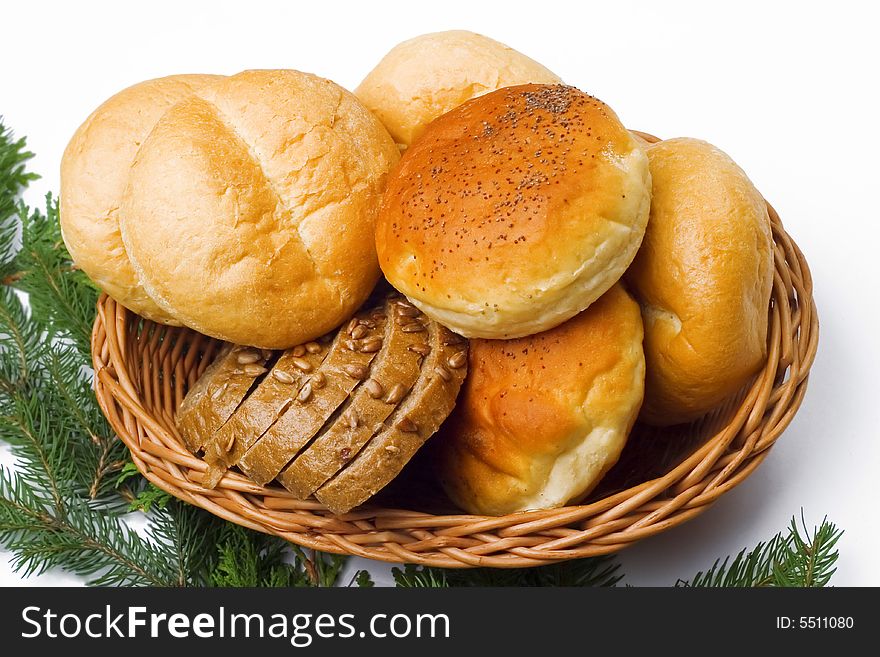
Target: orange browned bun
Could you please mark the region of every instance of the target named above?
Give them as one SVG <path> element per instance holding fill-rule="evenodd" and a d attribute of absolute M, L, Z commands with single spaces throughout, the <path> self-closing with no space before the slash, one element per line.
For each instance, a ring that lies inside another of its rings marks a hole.
<path fill-rule="evenodd" d="M 433 122 L 422 137 L 406 151 L 387 187 L 377 224 L 376 241 L 381 267 L 388 280 L 427 315 L 466 337 L 515 338 L 551 329 L 585 309 L 618 280 L 635 255 L 644 233 L 650 202 L 650 179 L 646 154 L 608 106 L 598 100 L 567 85 L 528 85 L 505 88 L 470 101 Z"/>
<path fill-rule="evenodd" d="M 726 154 L 704 141 L 680 138 L 660 142 L 648 148 L 653 184 L 651 215 L 644 243 L 627 275 L 628 284 L 641 305 L 645 326 L 645 349 L 647 368 L 645 403 L 640 417 L 650 424 L 669 425 L 695 420 L 743 387 L 765 362 L 769 306 L 773 275 L 771 228 L 765 201 L 742 170 Z"/>
<path fill-rule="evenodd" d="M 645 363 L 642 348 L 642 323 L 637 303 L 617 284 L 587 310 L 552 330 L 516 340 L 470 340 L 469 373 L 452 416 L 433 440 L 438 454 L 440 480 L 453 501 L 470 513 L 502 515 L 519 511 L 560 507 L 587 494 L 617 460 L 638 413 L 644 390 Z"/>

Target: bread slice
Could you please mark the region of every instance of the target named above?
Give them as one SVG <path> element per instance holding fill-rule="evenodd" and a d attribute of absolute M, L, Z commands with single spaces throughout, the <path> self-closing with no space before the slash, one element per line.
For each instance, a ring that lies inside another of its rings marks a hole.
<path fill-rule="evenodd" d="M 243 401 L 223 426 L 210 438 L 205 447 L 205 461 L 210 465 L 203 485 L 213 489 L 230 466 L 235 464 L 245 452 L 286 410 L 298 395 L 302 387 L 328 354 L 329 339 L 306 343 L 285 351 L 277 361 L 271 371 L 249 397 Z"/>
<path fill-rule="evenodd" d="M 389 304 L 389 300 L 383 308 L 367 313 L 359 313 L 346 329 L 337 333 L 328 354 L 309 381 L 305 382 L 295 400 L 277 420 L 244 453 L 238 461 L 238 467 L 254 482 L 261 485 L 272 481 L 290 461 L 321 429 L 347 399 L 357 385 L 368 378 L 370 364 L 382 346 L 384 330 Z"/>
<path fill-rule="evenodd" d="M 198 453 L 205 448 L 215 431 L 221 427 L 235 411 L 266 370 L 266 366 L 273 354 L 269 351 L 245 347 L 225 345 L 214 361 L 205 371 L 185 397 L 177 413 L 176 423 L 185 445 L 192 453 Z"/>
<path fill-rule="evenodd" d="M 392 304 L 393 321 L 387 321 L 382 349 L 377 355 L 370 372 L 370 379 L 378 383 L 378 387 L 361 385 L 356 388 L 336 420 L 324 428 L 278 477 L 279 482 L 300 499 L 305 499 L 353 459 L 407 395 L 417 380 L 424 359 L 430 352 L 426 327 L 427 320 L 421 312 L 402 298 Z"/>
<path fill-rule="evenodd" d="M 458 393 L 467 371 L 467 345 L 464 339 L 435 322 L 428 322 L 430 352 L 423 362 L 419 377 L 410 393 L 368 443 L 354 459 L 316 492 L 316 498 L 335 513 L 344 513 L 367 500 L 393 479 L 421 446 L 440 426 L 452 410 Z"/>
<path fill-rule="evenodd" d="M 302 499 L 314 494 L 334 512 L 342 513 L 364 502 L 392 479 L 450 413 L 467 369 L 467 341 L 422 314 L 416 307 L 395 293 L 378 306 L 361 312 L 333 336 L 279 353 L 244 347 L 227 347 L 194 385 L 178 412 L 178 424 L 187 445 L 193 452 L 203 451 L 209 467 L 203 485 L 213 488 L 230 468 L 235 466 L 260 486 L 276 479 Z"/>

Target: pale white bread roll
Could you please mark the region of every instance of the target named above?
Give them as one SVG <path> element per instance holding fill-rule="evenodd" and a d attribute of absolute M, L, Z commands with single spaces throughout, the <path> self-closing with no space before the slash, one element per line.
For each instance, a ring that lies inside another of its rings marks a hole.
<path fill-rule="evenodd" d="M 636 302 L 617 284 L 587 310 L 552 330 L 516 340 L 470 340 L 469 372 L 453 413 L 433 441 L 437 457 L 439 478 L 453 501 L 464 510 L 474 514 L 501 515 L 527 510 L 555 508 L 584 497 L 618 459 L 637 416 L 644 392 L 645 363 L 642 348 L 642 322 Z"/>
<path fill-rule="evenodd" d="M 74 261 L 95 283 L 122 305 L 147 318 L 167 324 L 180 324 L 177 320 L 156 305 L 143 288 L 129 260 L 120 234 L 119 211 L 130 168 L 138 149 L 161 116 L 172 106 L 221 77 L 210 75 L 175 75 L 136 84 L 114 95 L 94 111 L 78 129 L 65 150 L 61 164 L 60 220 L 63 239 Z"/>
<path fill-rule="evenodd" d="M 724 153 L 706 142 L 679 137 L 657 143 L 648 148 L 653 185 L 652 211 L 643 245 L 625 278 L 640 304 L 645 324 L 645 348 L 647 364 L 646 393 L 641 418 L 650 424 L 669 425 L 691 421 L 701 416 L 741 389 L 766 361 L 768 317 L 773 275 L 772 235 L 766 203 L 744 172 Z"/>
<path fill-rule="evenodd" d="M 650 178 L 646 153 L 606 104 L 572 87 L 560 85 L 524 85 L 498 90 L 465 103 L 433 122 L 420 140 L 405 152 L 388 185 L 377 225 L 376 240 L 380 263 L 387 280 L 430 317 L 466 337 L 509 339 L 549 330 L 585 309 L 620 278 L 634 257 L 644 234 L 650 206 Z"/>
<path fill-rule="evenodd" d="M 141 146 L 130 170 L 121 216 L 122 237 L 135 269 L 149 295 L 168 313 L 195 330 L 224 340 L 264 348 L 286 348 L 320 336 L 350 317 L 369 295 L 379 276 L 374 243 L 375 219 L 388 173 L 399 157 L 393 141 L 377 119 L 353 95 L 329 80 L 293 70 L 248 71 L 220 80 L 166 111 Z"/>
<path fill-rule="evenodd" d="M 513 49 L 482 35 L 467 31 L 456 30 L 422 35 L 396 45 L 364 79 L 354 93 L 377 115 L 400 146 L 408 146 L 419 137 L 431 121 L 468 100 L 503 87 L 529 83 L 560 83 L 560 79 L 542 65 Z"/>

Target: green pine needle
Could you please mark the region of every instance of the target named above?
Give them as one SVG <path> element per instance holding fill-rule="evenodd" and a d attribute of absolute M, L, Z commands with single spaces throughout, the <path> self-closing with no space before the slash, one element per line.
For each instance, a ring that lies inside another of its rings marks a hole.
<path fill-rule="evenodd" d="M 164 510 L 167 506 L 174 498 L 168 493 L 150 484 L 135 496 L 129 504 L 129 510 L 134 511 L 141 511 L 148 514 L 152 509 Z"/>
<path fill-rule="evenodd" d="M 780 532 L 768 541 L 760 543 L 750 551 L 744 549 L 735 556 L 716 561 L 709 570 L 697 573 L 690 581 L 679 580 L 676 586 L 706 587 L 825 587 L 835 572 L 839 552 L 835 547 L 843 532 L 825 517 L 819 527 L 810 534 L 803 519 L 802 513 L 800 528 L 794 516 L 786 533 Z"/>
<path fill-rule="evenodd" d="M 45 212 L 19 205 L 19 218 L 22 228 L 22 246 L 17 259 L 16 287 L 28 294 L 30 307 L 35 321 L 43 327 L 49 337 L 64 336 L 72 341 L 86 361 L 90 359 L 90 338 L 98 291 L 85 274 L 76 268 L 63 243 L 58 215 L 58 202 L 49 194 L 46 198 Z"/>
<path fill-rule="evenodd" d="M 494 587 L 520 586 L 525 587 L 615 587 L 624 577 L 619 572 L 619 566 L 612 557 L 602 556 L 571 561 L 533 568 L 507 569 L 480 568 L 469 570 L 455 569 L 421 568 L 408 563 L 404 569 L 396 568 L 391 570 L 397 587 L 459 587 L 463 586 Z"/>
<path fill-rule="evenodd" d="M 15 251 L 18 234 L 18 228 L 15 223 L 6 221 L 9 217 L 17 212 L 17 199 L 30 182 L 38 178 L 36 174 L 26 171 L 26 162 L 32 158 L 33 154 L 26 150 L 26 139 L 14 140 L 12 132 L 3 125 L 2 117 L 0 117 L 0 279 L 4 280 L 13 272 L 11 268 L 12 257 Z"/>
<path fill-rule="evenodd" d="M 343 557 L 313 552 L 308 556 L 299 548 L 292 549 L 296 560 L 287 560 L 292 555 L 289 547 L 282 539 L 253 532 L 228 523 L 223 529 L 219 561 L 208 577 L 211 585 L 229 587 L 284 587 L 333 586 L 345 561 Z"/>
<path fill-rule="evenodd" d="M 372 588 L 376 586 L 370 574 L 367 570 L 358 570 L 349 585 L 350 586 L 355 585 L 360 588 Z"/>

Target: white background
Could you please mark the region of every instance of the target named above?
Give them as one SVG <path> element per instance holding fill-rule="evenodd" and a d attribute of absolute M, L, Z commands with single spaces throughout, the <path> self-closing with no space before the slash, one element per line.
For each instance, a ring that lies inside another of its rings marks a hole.
<path fill-rule="evenodd" d="M 108 96 L 137 81 L 175 73 L 234 73 L 245 68 L 296 68 L 328 77 L 351 89 L 396 42 L 422 33 L 450 29 L 472 29 L 507 43 L 545 64 L 568 82 L 607 101 L 628 126 L 665 137 L 690 136 L 707 139 L 730 153 L 772 203 L 811 263 L 821 323 L 820 347 L 804 406 L 763 465 L 745 482 L 697 519 L 624 551 L 619 557 L 631 585 L 669 585 L 710 565 L 715 557 L 737 551 L 779 531 L 803 506 L 809 526 L 828 516 L 845 529 L 836 585 L 879 585 L 875 554 L 880 540 L 877 511 L 880 444 L 878 429 L 878 222 L 880 104 L 878 100 L 878 17 L 872 3 L 735 2 L 724 8 L 717 3 L 597 2 L 269 2 L 151 2 L 137 3 L 64 3 L 18 2 L 2 8 L 3 54 L 0 65 L 0 113 L 37 155 L 30 166 L 44 177 L 25 196 L 34 205 L 46 191 L 57 191 L 61 151 L 80 122 Z M 24 582 L 31 585 L 79 583 L 77 578 L 54 572 Z M 19 582 L 0 551 L 0 585 Z M 374 564 L 380 582 L 388 581 L 386 567 Z M 8 452 L 0 451 L 0 462 L 11 463 Z"/>

